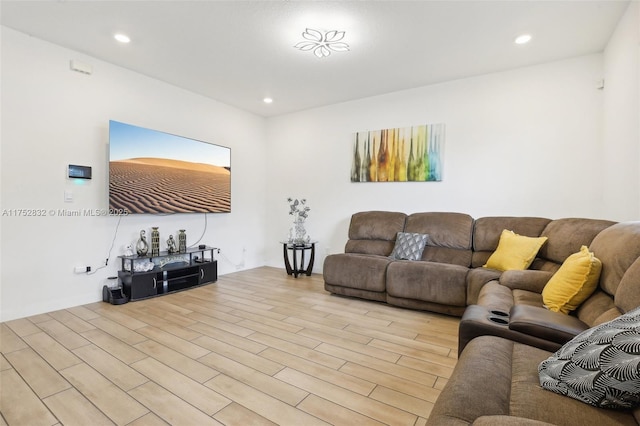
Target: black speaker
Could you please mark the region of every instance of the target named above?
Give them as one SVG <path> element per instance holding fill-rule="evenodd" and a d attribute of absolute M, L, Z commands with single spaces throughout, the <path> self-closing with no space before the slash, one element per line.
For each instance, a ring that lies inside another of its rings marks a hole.
<path fill-rule="evenodd" d="M 103 301 L 115 305 L 120 305 L 128 302 L 129 300 L 127 296 L 123 293 L 122 288 L 118 287 L 119 288 L 109 288 L 107 285 L 103 285 Z"/>

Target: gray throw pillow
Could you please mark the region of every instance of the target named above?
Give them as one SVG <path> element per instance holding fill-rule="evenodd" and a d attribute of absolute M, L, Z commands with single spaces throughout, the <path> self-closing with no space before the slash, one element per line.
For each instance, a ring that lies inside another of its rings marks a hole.
<path fill-rule="evenodd" d="M 420 260 L 423 252 L 428 240 L 428 234 L 398 232 L 397 235 L 395 245 L 393 250 L 389 257 L 398 260 Z"/>
<path fill-rule="evenodd" d="M 546 389 L 581 401 L 597 407 L 626 409 L 640 406 L 640 308 L 637 308 L 615 319 L 584 331 L 568 342 L 553 355 L 538 366 L 540 385 Z"/>

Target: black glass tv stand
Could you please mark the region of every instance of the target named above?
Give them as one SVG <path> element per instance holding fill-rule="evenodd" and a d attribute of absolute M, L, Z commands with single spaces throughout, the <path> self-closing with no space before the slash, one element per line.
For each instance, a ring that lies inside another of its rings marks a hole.
<path fill-rule="evenodd" d="M 169 253 L 165 251 L 156 256 L 118 256 L 121 260 L 121 269 L 117 274 L 125 295 L 132 301 L 161 295 L 217 281 L 217 261 L 214 257 L 215 247 L 206 246 L 205 248 L 192 248 L 183 253 Z"/>

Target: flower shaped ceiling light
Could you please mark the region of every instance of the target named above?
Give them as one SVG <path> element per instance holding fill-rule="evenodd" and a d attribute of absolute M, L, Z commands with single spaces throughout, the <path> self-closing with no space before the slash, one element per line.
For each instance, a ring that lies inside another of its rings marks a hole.
<path fill-rule="evenodd" d="M 349 51 L 349 45 L 346 43 L 341 41 L 345 35 L 345 31 L 338 31 L 334 30 L 326 32 L 322 32 L 314 29 L 307 28 L 302 34 L 302 36 L 306 41 L 299 42 L 294 47 L 304 51 L 312 51 L 316 57 L 321 58 L 330 56 L 331 52 L 340 52 Z"/>

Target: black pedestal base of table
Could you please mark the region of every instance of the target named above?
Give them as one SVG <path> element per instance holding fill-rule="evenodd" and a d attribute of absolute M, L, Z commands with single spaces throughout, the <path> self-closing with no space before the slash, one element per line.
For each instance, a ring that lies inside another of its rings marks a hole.
<path fill-rule="evenodd" d="M 285 266 L 288 275 L 292 275 L 296 278 L 301 274 L 311 275 L 313 267 L 315 255 L 315 242 L 303 243 L 283 242 L 283 251 Z M 308 264 L 305 269 L 305 252 L 310 250 L 310 255 Z M 293 263 L 293 268 L 291 265 L 289 258 L 288 251 L 292 251 Z M 300 254 L 300 265 L 298 265 L 298 254 Z"/>

